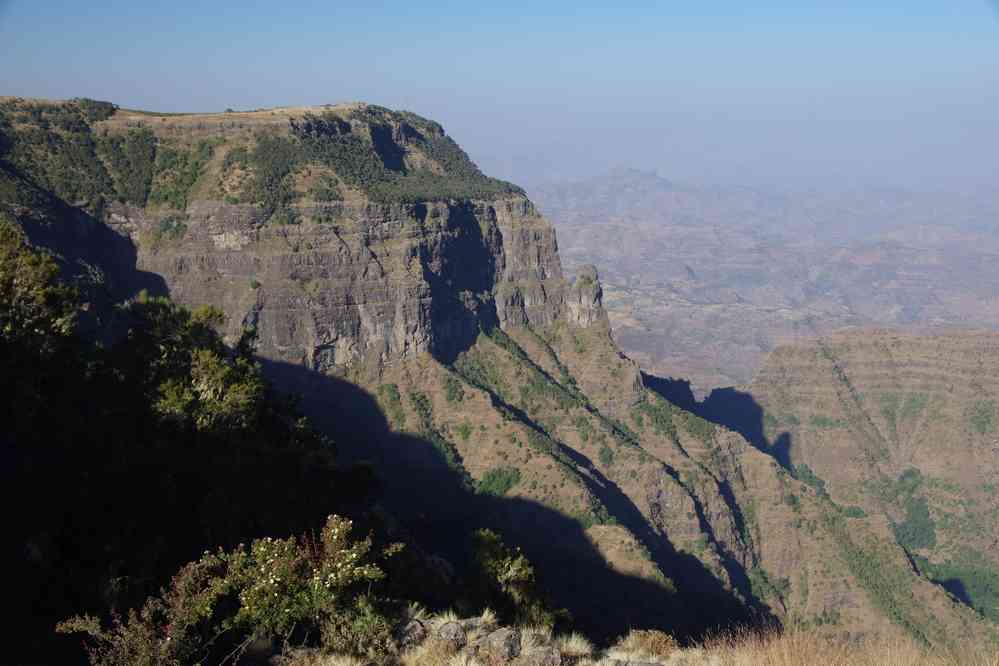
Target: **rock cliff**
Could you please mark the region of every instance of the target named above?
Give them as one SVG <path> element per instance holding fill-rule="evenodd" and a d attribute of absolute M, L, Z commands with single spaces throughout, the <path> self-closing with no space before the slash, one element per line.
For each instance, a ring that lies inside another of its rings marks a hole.
<path fill-rule="evenodd" d="M 309 414 L 332 434 L 345 457 L 373 462 L 385 482 L 385 504 L 413 532 L 426 535 L 427 548 L 460 559 L 456 537 L 479 525 L 499 529 L 539 564 L 543 583 L 583 628 L 597 635 L 619 634 L 631 627 L 666 627 L 681 636 L 759 617 L 808 623 L 853 635 L 906 632 L 933 643 L 985 633 L 979 617 L 912 571 L 883 521 L 859 519 L 791 473 L 772 452 L 669 401 L 667 392 L 645 383 L 637 366 L 612 341 L 596 269 L 587 266 L 570 282 L 562 273 L 554 231 L 517 187 L 484 176 L 438 124 L 409 113 L 358 104 L 221 114 L 155 115 L 82 100 L 60 103 L 0 99 L 0 203 L 37 238 L 64 252 L 67 270 L 80 276 L 89 259 L 69 260 L 71 231 L 86 226 L 125 246 L 118 260 L 159 281 L 119 286 L 160 288 L 186 305 L 213 304 L 226 311 L 231 339 L 252 326 L 264 366 L 283 386 L 303 392 Z"/>

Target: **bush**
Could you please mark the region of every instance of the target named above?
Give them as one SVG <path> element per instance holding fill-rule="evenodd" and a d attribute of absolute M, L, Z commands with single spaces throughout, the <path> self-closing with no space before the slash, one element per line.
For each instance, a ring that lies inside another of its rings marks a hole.
<path fill-rule="evenodd" d="M 450 375 L 447 375 L 444 380 L 445 396 L 448 402 L 453 404 L 460 403 L 464 398 L 464 391 L 460 381 L 456 378 Z"/>
<path fill-rule="evenodd" d="M 518 468 L 510 467 L 498 467 L 490 470 L 479 480 L 476 486 L 478 492 L 484 494 L 496 496 L 503 496 L 521 481 L 521 474 Z"/>
<path fill-rule="evenodd" d="M 120 200 L 142 207 L 146 205 L 150 193 L 155 164 L 157 145 L 156 137 L 149 128 L 132 129 L 124 135 L 114 135 L 102 138 L 98 145 L 100 150 L 110 165 L 115 178 L 115 188 Z"/>
<path fill-rule="evenodd" d="M 815 474 L 813 470 L 806 464 L 802 463 L 794 467 L 794 477 L 812 488 L 821 496 L 826 496 L 827 492 L 825 488 L 825 482 Z"/>
<path fill-rule="evenodd" d="M 931 548 L 936 545 L 935 525 L 930 515 L 926 499 L 922 497 L 909 497 L 905 504 L 906 518 L 902 523 L 893 523 L 892 526 L 895 537 L 899 544 L 908 550 L 917 550 L 927 548 Z"/>
<path fill-rule="evenodd" d="M 489 607 L 499 612 L 504 619 L 518 624 L 551 627 L 558 621 L 566 618 L 566 611 L 552 611 L 538 592 L 534 568 L 518 548 L 507 547 L 497 533 L 482 528 L 473 534 L 473 547 L 475 559 L 480 571 L 479 585 L 481 598 L 488 600 Z"/>
<path fill-rule="evenodd" d="M 166 592 L 147 601 L 141 612 L 134 612 L 105 629 L 93 617 L 76 617 L 57 626 L 60 633 L 85 633 L 92 664 L 103 666 L 141 664 L 179 664 L 204 661 L 218 663 L 220 657 L 239 655 L 256 638 L 290 639 L 293 635 L 319 637 L 324 649 L 361 655 L 383 652 L 391 639 L 390 624 L 365 590 L 385 575 L 372 561 L 371 540 L 351 538 L 352 521 L 331 515 L 319 536 L 282 539 L 263 538 L 229 551 L 219 550 L 181 568 Z M 387 557 L 399 549 L 394 546 L 380 554 Z"/>
<path fill-rule="evenodd" d="M 190 192 L 201 175 L 204 168 L 213 156 L 215 147 L 221 140 L 201 140 L 193 151 L 184 150 L 172 147 L 160 146 L 157 152 L 155 166 L 155 173 L 149 197 L 152 203 L 168 204 L 176 210 L 185 210 L 189 201 Z"/>

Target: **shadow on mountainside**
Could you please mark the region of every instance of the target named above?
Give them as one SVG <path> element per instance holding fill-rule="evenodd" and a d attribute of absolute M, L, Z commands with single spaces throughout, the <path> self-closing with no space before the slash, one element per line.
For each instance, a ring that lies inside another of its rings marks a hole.
<path fill-rule="evenodd" d="M 577 627 L 599 638 L 610 638 L 634 628 L 664 628 L 684 640 L 748 620 L 746 612 L 692 556 L 676 553 L 666 538 L 652 531 L 635 505 L 610 481 L 596 474 L 588 484 L 619 522 L 631 529 L 678 586 L 678 594 L 653 581 L 612 571 L 577 520 L 534 501 L 476 494 L 430 442 L 418 436 L 392 432 L 374 397 L 355 385 L 296 364 L 260 360 L 275 388 L 302 396 L 301 407 L 317 428 L 333 437 L 341 464 L 369 462 L 382 486 L 375 499 L 388 509 L 387 522 L 396 522 L 425 552 L 443 555 L 460 574 L 450 587 L 438 585 L 436 578 L 406 580 L 408 593 L 441 608 L 464 596 L 461 582 L 474 576 L 470 537 L 476 528 L 496 528 L 510 545 L 519 546 L 536 566 L 541 587 L 557 606 L 570 610 Z M 35 488 L 55 510 L 66 504 L 67 542 L 56 545 L 45 544 L 47 524 L 27 525 L 22 539 L 7 550 L 17 572 L 28 566 L 38 572 L 22 577 L 26 592 L 43 588 L 54 600 L 34 599 L 26 607 L 42 604 L 45 616 L 23 616 L 44 643 L 24 640 L 24 650 L 42 650 L 23 663 L 52 652 L 63 663 L 77 655 L 74 639 L 51 638 L 52 622 L 74 612 L 100 612 L 104 605 L 93 605 L 106 591 L 80 588 L 76 579 L 62 589 L 46 589 L 46 576 L 59 574 L 70 559 L 95 582 L 135 579 L 133 566 L 154 557 L 157 572 L 172 572 L 207 549 L 265 536 L 282 536 L 318 526 L 329 512 L 373 513 L 365 482 L 339 477 L 310 458 L 287 451 L 272 459 L 251 459 L 222 452 L 163 450 L 154 452 L 138 466 L 116 465 L 103 470 L 108 487 L 128 502 L 114 502 L 103 510 L 74 501 L 73 470 L 53 475 Z M 169 294 L 162 277 L 137 270 L 133 242 L 91 217 L 67 206 L 56 223 L 24 225 L 33 242 L 57 253 L 70 277 L 92 275 L 97 319 L 112 318 L 113 306 L 144 288 L 154 294 Z M 115 594 L 129 607 L 167 580 L 139 579 L 134 595 Z M 111 562 L 97 544 L 106 539 L 130 559 Z M 37 460 L 29 470 L 34 476 L 60 462 Z M 595 472 L 589 460 L 573 455 L 579 467 Z M 108 321 L 97 321 L 95 333 L 109 332 Z M 82 456 L 89 439 L 80 438 Z M 139 423 L 134 438 L 143 437 Z M 143 514 L 146 503 L 154 510 Z"/>
<path fill-rule="evenodd" d="M 357 385 L 291 364 L 264 361 L 265 371 L 281 389 L 302 395 L 302 407 L 316 425 L 333 437 L 344 460 L 370 462 L 383 485 L 379 497 L 389 512 L 428 551 L 444 556 L 467 578 L 471 573 L 470 533 L 483 526 L 499 531 L 508 544 L 519 546 L 536 566 L 542 587 L 556 605 L 568 609 L 577 628 L 596 638 L 607 639 L 626 633 L 630 628 L 664 628 L 683 640 L 699 637 L 715 630 L 766 618 L 762 609 L 746 609 L 694 556 L 677 552 L 665 537 L 655 532 L 631 500 L 578 452 L 563 446 L 562 451 L 593 476 L 586 485 L 608 509 L 612 517 L 638 537 L 654 561 L 677 584 L 676 594 L 652 581 L 615 572 L 607 564 L 577 520 L 532 500 L 476 494 L 430 442 L 417 436 L 392 432 L 373 397 Z M 453 601 L 445 597 L 438 601 L 446 604 Z"/>
<path fill-rule="evenodd" d="M 696 400 L 688 380 L 656 377 L 643 372 L 642 377 L 646 386 L 671 403 L 708 421 L 725 427 L 740 434 L 755 448 L 772 457 L 786 470 L 793 471 L 791 458 L 792 438 L 789 432 L 780 433 L 772 442 L 767 440 L 764 425 L 764 410 L 751 394 L 730 387 L 714 389 L 701 403 Z"/>

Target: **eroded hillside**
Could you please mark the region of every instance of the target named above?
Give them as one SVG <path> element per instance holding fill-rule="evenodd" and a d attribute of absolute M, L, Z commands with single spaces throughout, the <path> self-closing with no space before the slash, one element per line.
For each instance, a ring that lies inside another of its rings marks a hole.
<path fill-rule="evenodd" d="M 868 331 L 840 334 L 811 343 L 777 349 L 747 391 L 759 404 L 763 431 L 770 442 L 783 437 L 789 446 L 789 462 L 837 501 L 888 522 L 896 541 L 906 549 L 915 568 L 988 616 L 999 620 L 999 513 L 996 481 L 999 477 L 999 449 L 996 384 L 999 336 L 989 333 L 921 337 L 886 331 Z"/>
<path fill-rule="evenodd" d="M 686 637 L 719 625 L 769 618 L 805 623 L 831 633 L 908 635 L 933 644 L 982 639 L 991 630 L 977 614 L 916 573 L 881 516 L 857 513 L 837 494 L 831 499 L 734 431 L 714 425 L 660 396 L 613 342 L 596 270 L 586 267 L 571 282 L 563 276 L 554 230 L 517 187 L 485 177 L 437 124 L 408 113 L 360 105 L 201 115 L 162 115 L 127 111 L 85 100 L 57 103 L 3 100 L 2 204 L 34 237 L 57 249 L 78 248 L 68 269 L 115 294 L 142 286 L 163 290 L 185 305 L 213 304 L 224 309 L 231 342 L 249 327 L 258 333 L 258 353 L 269 376 L 283 388 L 300 393 L 312 419 L 335 438 L 344 457 L 372 461 L 384 482 L 384 506 L 431 550 L 455 561 L 463 556 L 458 538 L 473 526 L 494 526 L 537 561 L 543 583 L 582 627 L 598 635 L 619 634 L 631 626 L 659 626 Z M 122 238 L 129 250 L 114 255 L 150 280 L 139 285 L 127 271 L 101 270 L 107 249 L 65 239 Z"/>

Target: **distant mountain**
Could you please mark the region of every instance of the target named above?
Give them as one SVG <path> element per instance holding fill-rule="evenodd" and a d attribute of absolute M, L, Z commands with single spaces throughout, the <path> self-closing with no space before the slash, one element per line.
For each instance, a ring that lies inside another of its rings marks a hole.
<path fill-rule="evenodd" d="M 890 325 L 922 330 L 956 327 L 999 328 L 999 198 L 886 191 L 838 194 L 797 194 L 682 186 L 648 172 L 620 168 L 602 177 L 580 182 L 532 184 L 530 194 L 559 231 L 560 250 L 568 268 L 592 263 L 600 266 L 615 338 L 624 350 L 652 372 L 691 379 L 698 390 L 748 382 L 769 351 L 781 343 L 857 325 Z"/>

